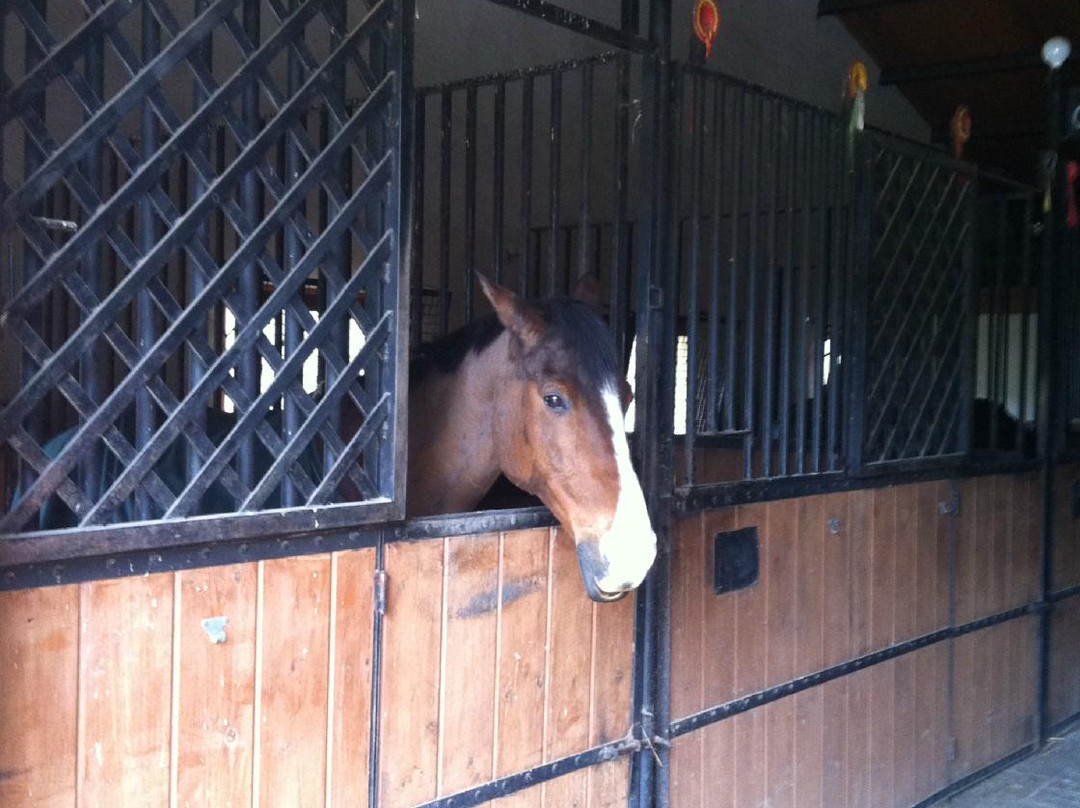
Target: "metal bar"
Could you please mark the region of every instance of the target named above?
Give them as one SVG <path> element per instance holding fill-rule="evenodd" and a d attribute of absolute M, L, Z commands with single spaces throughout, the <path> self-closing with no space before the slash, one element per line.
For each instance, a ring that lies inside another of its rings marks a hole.
<path fill-rule="evenodd" d="M 419 91 L 415 94 L 414 143 L 413 173 L 414 179 L 413 215 L 410 263 L 411 267 L 410 286 L 412 319 L 410 324 L 411 346 L 418 346 L 424 341 L 423 324 L 424 272 L 425 202 L 426 135 L 427 131 L 426 118 L 427 96 Z"/>
<path fill-rule="evenodd" d="M 823 350 L 825 325 L 827 314 L 827 225 L 825 172 L 828 167 L 827 121 L 815 115 L 815 135 L 813 151 L 813 185 L 812 196 L 818 207 L 818 249 L 814 277 L 815 306 L 814 315 L 810 324 L 811 368 L 813 379 L 812 435 L 812 472 L 819 473 L 822 469 L 821 447 L 823 410 Z"/>
<path fill-rule="evenodd" d="M 925 202 L 929 197 L 930 192 L 935 186 L 935 181 L 940 171 L 936 168 L 924 185 L 924 190 L 913 211 L 907 217 L 907 225 L 899 241 L 893 245 L 893 255 L 885 269 L 882 273 L 872 299 L 872 305 L 877 305 L 880 297 L 893 288 L 889 283 L 892 272 L 906 242 L 918 222 Z M 871 258 L 873 261 L 885 243 L 884 233 L 878 240 Z M 937 213 L 948 194 L 949 188 L 947 187 L 931 217 L 936 218 Z M 885 229 L 890 230 L 900 210 L 898 205 Z M 918 255 L 927 237 L 927 231 L 923 230 L 923 239 L 916 251 Z M 921 169 L 921 163 L 916 166 Z"/>
<path fill-rule="evenodd" d="M 1026 436 L 1027 432 L 1022 426 L 1028 422 L 1029 416 L 1034 419 L 1034 407 L 1028 408 L 1028 392 L 1027 381 L 1029 365 L 1028 357 L 1029 347 L 1030 312 L 1032 308 L 1031 291 L 1031 270 L 1032 266 L 1031 245 L 1031 238 L 1033 222 L 1032 194 L 1025 194 L 1023 198 L 1024 205 L 1022 247 L 1021 302 L 1023 309 L 1021 320 L 1021 335 L 1020 344 L 1021 360 L 1019 394 L 1019 408 L 1020 436 Z M 1027 448 L 1022 437 L 1017 449 L 1024 452 Z"/>
<path fill-rule="evenodd" d="M 725 703 L 708 708 L 671 723 L 670 732 L 672 737 L 681 736 L 734 716 L 897 658 L 946 640 L 950 640 L 1040 612 L 1040 603 L 1031 603 L 956 626 L 948 627 L 856 658 Z"/>
<path fill-rule="evenodd" d="M 549 158 L 549 240 L 547 270 L 547 294 L 552 295 L 557 293 L 558 235 L 560 220 L 561 182 L 562 114 L 562 73 L 552 73 L 550 79 L 550 94 L 549 141 L 550 145 Z"/>
<path fill-rule="evenodd" d="M 708 319 L 707 425 L 710 434 L 718 430 L 718 414 L 721 391 L 720 378 L 720 328 L 722 319 L 721 296 L 721 226 L 723 210 L 724 164 L 724 141 L 721 129 L 728 123 L 723 113 L 725 94 L 724 84 L 720 79 L 713 78 L 708 80 L 713 90 L 712 139 L 709 151 L 713 155 L 712 186 L 712 210 L 710 280 Z"/>
<path fill-rule="evenodd" d="M 506 81 L 500 81 L 495 85 L 494 106 L 492 224 L 492 267 L 493 277 L 496 283 L 502 284 L 504 241 L 505 156 L 506 146 Z"/>
<path fill-rule="evenodd" d="M 451 194 L 452 106 L 453 97 L 450 91 L 442 91 L 441 96 L 440 159 L 439 250 L 439 270 L 440 274 L 439 293 L 440 300 L 439 315 L 439 332 L 442 336 L 449 332 L 450 318 L 450 216 Z"/>
<path fill-rule="evenodd" d="M 519 211 L 520 215 L 520 265 L 519 292 L 524 297 L 528 296 L 531 265 L 529 257 L 532 210 L 533 158 L 534 100 L 534 78 L 530 75 L 523 80 L 522 90 L 521 174 L 520 199 Z"/>
<path fill-rule="evenodd" d="M 802 137 L 800 146 L 798 192 L 801 198 L 801 251 L 799 277 L 798 323 L 797 327 L 795 356 L 797 361 L 796 378 L 797 394 L 795 399 L 796 419 L 796 444 L 795 461 L 796 473 L 805 473 L 806 421 L 806 412 L 808 360 L 808 330 L 810 286 L 810 229 L 811 205 L 809 172 L 811 164 L 813 137 L 813 121 L 808 112 L 800 116 Z"/>
<path fill-rule="evenodd" d="M 777 278 L 776 255 L 777 212 L 780 194 L 780 161 L 782 153 L 782 142 L 780 122 L 783 107 L 780 101 L 774 99 L 771 104 L 769 147 L 771 151 L 770 169 L 771 191 L 768 195 L 768 210 L 766 270 L 767 274 L 765 308 L 764 349 L 764 363 L 762 392 L 761 449 L 762 458 L 761 477 L 772 477 L 773 414 L 775 361 L 776 315 L 776 290 Z"/>
<path fill-rule="evenodd" d="M 139 354 L 145 356 L 154 344 L 157 337 L 153 306 L 148 291 L 144 289 L 138 292 L 136 313 L 137 329 L 137 347 Z M 157 239 L 155 211 L 149 196 L 144 196 L 139 200 L 137 217 L 139 254 L 146 255 L 151 252 Z M 150 440 L 155 429 L 155 419 L 151 401 L 147 391 L 141 389 L 136 395 L 136 407 L 135 448 L 140 451 Z M 148 100 L 144 100 L 141 109 L 141 157 L 145 161 L 152 159 L 158 148 L 158 130 L 153 106 Z M 148 7 L 144 6 L 142 10 L 142 59 L 148 64 L 160 50 L 160 30 Z M 141 490 L 135 493 L 137 518 L 144 520 L 152 518 L 151 503 Z M 241 473 L 241 479 L 246 486 L 251 484 Z M 97 251 L 91 250 L 85 254 L 90 255 Z"/>
<path fill-rule="evenodd" d="M 872 196 L 873 162 L 872 141 L 864 136 L 856 136 L 855 172 L 845 174 L 845 189 L 848 202 L 847 305 L 850 327 L 847 337 L 845 355 L 848 361 L 844 379 L 845 386 L 846 456 L 845 460 L 848 473 L 856 473 L 862 470 L 862 457 L 864 446 L 864 420 L 866 412 L 866 372 L 869 343 L 868 264 L 872 222 L 870 203 Z"/>
<path fill-rule="evenodd" d="M 738 90 L 733 100 L 732 121 L 732 188 L 731 233 L 729 248 L 729 270 L 726 351 L 727 366 L 725 373 L 725 429 L 732 432 L 735 428 L 735 396 L 737 329 L 739 310 L 738 302 L 739 232 L 742 220 L 742 177 L 744 170 L 742 139 L 746 106 L 746 92 Z"/>
<path fill-rule="evenodd" d="M 581 85 L 581 101 L 580 196 L 579 225 L 580 229 L 579 248 L 578 277 L 583 278 L 592 274 L 589 265 L 589 219 L 593 137 L 593 105 L 594 69 L 591 64 L 586 64 L 582 70 Z"/>
<path fill-rule="evenodd" d="M 924 0 L 818 0 L 818 17 L 842 14 L 858 11 L 869 11 L 896 5 L 903 5 L 922 2 Z"/>
<path fill-rule="evenodd" d="M 573 12 L 546 0 L 485 0 L 488 2 L 515 10 L 576 33 L 625 50 L 648 54 L 655 52 L 657 46 L 650 41 L 592 18 Z"/>
<path fill-rule="evenodd" d="M 796 152 L 798 141 L 798 110 L 792 109 L 789 115 L 788 127 L 784 130 L 786 146 L 784 152 L 787 173 L 785 223 L 785 239 L 786 243 L 783 274 L 782 294 L 780 362 L 779 367 L 780 376 L 778 413 L 779 417 L 779 454 L 778 471 L 781 476 L 786 476 L 789 471 L 791 409 L 791 379 L 792 371 L 791 352 L 794 285 L 795 174 Z"/>
<path fill-rule="evenodd" d="M 829 326 L 828 331 L 830 343 L 829 370 L 828 445 L 829 460 L 827 469 L 832 472 L 838 468 L 840 446 L 839 415 L 843 398 L 843 374 L 836 359 L 844 344 L 842 302 L 845 298 L 842 228 L 845 218 L 842 214 L 844 181 L 842 128 L 830 119 L 829 124 L 830 141 L 829 162 L 830 192 L 831 200 L 829 226 L 830 234 L 829 273 L 830 279 L 829 312 Z"/>
<path fill-rule="evenodd" d="M 474 310 L 474 279 L 476 267 L 476 179 L 477 93 L 475 85 L 466 89 L 465 156 L 465 222 L 463 279 L 465 314 L 466 322 L 472 322 Z"/>
<path fill-rule="evenodd" d="M 636 35 L 640 29 L 640 15 L 639 0 L 621 0 L 621 27 L 624 32 Z"/>
<path fill-rule="evenodd" d="M 696 406 L 698 382 L 697 369 L 699 310 L 698 292 L 701 251 L 702 164 L 704 107 L 703 79 L 700 75 L 690 76 L 689 88 L 691 92 L 690 111 L 693 128 L 690 135 L 691 209 L 691 240 L 688 273 L 687 344 L 687 365 L 685 415 L 684 471 L 686 482 L 691 485 L 695 480 L 694 472 L 696 427 Z M 685 99 L 686 77 L 681 75 L 677 98 L 680 103 Z M 679 141 L 685 145 L 685 138 Z"/>
<path fill-rule="evenodd" d="M 568 73 L 579 69 L 588 63 L 597 66 L 619 61 L 629 55 L 622 50 L 609 50 L 592 56 L 571 58 L 542 65 L 518 68 L 504 71 L 477 75 L 451 81 L 428 85 L 419 90 L 426 94 L 436 94 L 446 90 L 459 90 L 472 85 L 477 87 L 522 80 L 530 76 L 545 76 L 555 72 Z"/>
<path fill-rule="evenodd" d="M 380 529 L 375 538 L 373 582 L 374 599 L 371 666 L 370 702 L 368 736 L 368 787 L 367 802 L 369 808 L 377 808 L 379 799 L 382 707 L 383 657 L 383 635 L 388 577 L 385 562 L 386 533 Z"/>
<path fill-rule="evenodd" d="M 616 93 L 617 102 L 615 108 L 613 158 L 613 214 L 611 244 L 610 297 L 610 318 L 618 356 L 621 364 L 628 355 L 626 334 L 629 306 L 630 252 L 624 243 L 626 227 L 627 190 L 629 179 L 629 133 L 630 97 L 629 58 L 624 55 L 617 60 Z"/>
<path fill-rule="evenodd" d="M 743 445 L 743 479 L 753 478 L 754 424 L 754 381 L 757 368 L 756 346 L 757 330 L 758 240 L 758 226 L 760 217 L 759 200 L 759 187 L 761 168 L 761 152 L 764 145 L 763 125 L 764 99 L 757 97 L 755 103 L 756 110 L 752 117 L 755 132 L 750 141 L 751 159 L 750 193 L 748 231 L 747 289 L 745 307 L 745 326 L 744 333 L 745 357 L 743 401 L 744 421 L 742 427 L 747 430 Z"/>

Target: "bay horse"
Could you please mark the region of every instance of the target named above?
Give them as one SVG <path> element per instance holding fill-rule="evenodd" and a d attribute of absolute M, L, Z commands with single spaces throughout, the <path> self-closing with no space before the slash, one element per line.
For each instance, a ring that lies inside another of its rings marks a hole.
<path fill-rule="evenodd" d="M 593 601 L 616 601 L 641 583 L 656 557 L 656 541 L 640 485 L 632 466 L 623 418 L 632 395 L 623 375 L 610 332 L 598 312 L 586 302 L 568 297 L 528 301 L 477 273 L 480 285 L 495 312 L 435 343 L 422 347 L 410 366 L 407 513 L 408 517 L 474 510 L 501 474 L 522 490 L 538 497 L 554 514 L 574 542 L 586 591 Z"/>

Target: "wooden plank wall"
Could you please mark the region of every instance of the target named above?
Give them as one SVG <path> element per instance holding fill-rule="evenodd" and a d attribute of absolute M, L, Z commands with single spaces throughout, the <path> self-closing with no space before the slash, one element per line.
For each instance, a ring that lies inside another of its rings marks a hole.
<path fill-rule="evenodd" d="M 0 594 L 0 727 L 0 806 L 302 806 L 361 805 L 367 802 L 374 552 L 361 550 Z M 584 596 L 572 544 L 554 531 L 544 530 L 388 546 L 389 591 L 384 640 L 381 793 L 385 807 L 410 805 L 625 735 L 630 725 L 633 600 L 597 607 Z M 629 766 L 624 758 L 499 801 L 516 806 L 625 805 Z M 228 617 L 225 643 L 213 643 L 200 622 L 206 617 Z"/>
<path fill-rule="evenodd" d="M 1038 481 L 1031 475 L 1020 478 L 983 478 L 962 483 L 960 516 L 955 519 L 941 507 L 952 500 L 951 482 L 937 482 L 804 498 L 711 511 L 680 522 L 676 536 L 673 617 L 673 715 L 679 717 L 950 625 L 949 579 L 955 542 L 957 620 L 968 620 L 1020 604 L 1038 593 Z M 1002 757 L 1032 740 L 1037 652 L 1035 618 L 1023 618 L 957 640 L 952 683 L 949 676 L 949 642 L 939 643 L 678 738 L 672 756 L 673 805 L 683 806 L 910 806 L 974 768 Z M 750 526 L 759 528 L 761 575 L 756 587 L 716 597 L 712 589 L 712 539 L 716 532 Z M 955 738 L 957 759 L 949 763 L 950 738 Z"/>
<path fill-rule="evenodd" d="M 1080 715 L 1080 596 L 1076 596 L 1057 604 L 1051 618 L 1051 655 L 1048 688 L 1048 716 L 1050 724 L 1054 725 Z M 1053 586 L 1056 591 L 1064 590 L 1080 584 L 1080 520 L 1074 515 L 1073 506 L 1074 486 L 1080 485 L 1080 466 L 1073 465 L 1060 468 L 1056 479 L 1057 507 L 1054 518 L 1055 532 L 1055 548 L 1053 574 Z"/>

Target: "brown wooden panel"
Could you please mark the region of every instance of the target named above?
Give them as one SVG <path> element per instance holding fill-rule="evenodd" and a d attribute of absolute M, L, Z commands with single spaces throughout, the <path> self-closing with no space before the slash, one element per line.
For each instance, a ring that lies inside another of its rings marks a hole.
<path fill-rule="evenodd" d="M 952 730 L 955 751 L 951 769 L 951 776 L 958 779 L 974 770 L 976 757 L 973 748 L 973 740 L 975 731 L 977 698 L 973 684 L 973 669 L 975 657 L 975 635 L 966 635 L 957 638 L 954 642 L 953 683 L 953 707 Z"/>
<path fill-rule="evenodd" d="M 1048 711 L 1051 724 L 1055 724 L 1080 713 L 1080 598 L 1071 598 L 1057 604 L 1050 621 L 1051 631 L 1050 640 L 1051 648 L 1049 672 Z"/>
<path fill-rule="evenodd" d="M 1055 544 L 1053 578 L 1054 589 L 1063 589 L 1080 583 L 1080 520 L 1073 515 L 1073 487 L 1080 483 L 1080 466 L 1073 466 L 1058 467 L 1055 479 L 1056 500 L 1055 519 Z"/>
<path fill-rule="evenodd" d="M 1001 476 L 985 478 L 986 486 L 990 489 L 993 548 L 991 555 L 991 578 L 988 585 L 990 594 L 989 613 L 1000 612 L 1008 607 L 1009 584 L 1008 562 L 1011 557 L 1012 499 L 1010 490 L 1014 483 L 1012 478 Z"/>
<path fill-rule="evenodd" d="M 896 718 L 895 709 L 895 663 L 891 660 L 868 669 L 869 679 L 869 786 L 869 799 L 866 804 L 881 808 L 889 808 L 895 804 L 895 788 L 894 763 Z"/>
<path fill-rule="evenodd" d="M 257 565 L 250 564 L 177 572 L 180 583 L 180 629 L 178 654 L 180 659 L 176 737 L 178 743 L 177 802 L 181 805 L 232 805 L 238 808 L 251 804 L 254 755 Z M 227 618 L 224 642 L 215 642 L 202 624 L 207 618 Z"/>
<path fill-rule="evenodd" d="M 702 691 L 702 703 L 707 707 L 727 702 L 734 697 L 736 680 L 736 634 L 738 593 L 729 593 L 719 596 L 714 594 L 709 573 L 714 567 L 714 537 L 716 533 L 735 529 L 738 514 L 734 507 L 705 513 L 702 520 L 705 545 L 704 606 L 702 647 L 704 657 Z M 707 726 L 701 733 L 702 808 L 735 808 L 735 724 L 732 719 Z"/>
<path fill-rule="evenodd" d="M 671 657 L 672 669 L 671 716 L 680 719 L 703 708 L 703 679 L 710 677 L 703 663 L 704 625 L 704 604 L 711 595 L 706 591 L 704 569 L 706 553 L 702 517 L 698 515 L 679 522 L 675 529 L 672 568 L 673 580 L 678 583 L 671 588 Z M 697 805 L 701 802 L 702 758 L 702 733 L 696 732 L 676 739 L 671 757 L 670 795 L 673 805 Z"/>
<path fill-rule="evenodd" d="M 581 582 L 578 562 L 572 540 L 559 529 L 553 532 L 551 555 L 551 600 L 550 607 L 546 694 L 545 760 L 552 760 L 587 748 L 589 741 L 590 690 L 594 611 Z M 587 772 L 578 771 L 544 784 L 544 804 L 549 807 L 584 805 L 586 800 Z"/>
<path fill-rule="evenodd" d="M 794 745 L 795 713 L 793 700 L 788 698 L 767 705 L 763 708 L 767 738 L 766 748 L 767 752 L 766 770 L 768 805 L 774 808 L 786 808 L 794 805 L 795 750 Z"/>
<path fill-rule="evenodd" d="M 917 533 L 919 525 L 919 486 L 914 485 L 896 487 L 896 507 L 894 527 L 894 613 L 893 643 L 903 642 L 916 636 L 916 609 L 922 590 L 917 574 Z M 903 804 L 902 796 L 898 795 L 898 804 Z"/>
<path fill-rule="evenodd" d="M 373 595 L 375 560 L 375 550 L 365 549 L 334 554 L 332 562 L 335 567 L 336 582 L 334 634 L 332 660 L 334 678 L 332 735 L 330 749 L 331 774 L 329 792 L 331 806 L 361 805 L 366 801 L 368 786 L 374 603 Z"/>
<path fill-rule="evenodd" d="M 975 599 L 976 584 L 976 558 L 978 551 L 979 526 L 978 521 L 978 504 L 975 480 L 965 480 L 957 482 L 958 490 L 959 513 L 956 518 L 955 585 L 955 619 L 957 624 L 967 623 L 973 620 L 977 611 Z"/>
<path fill-rule="evenodd" d="M 902 808 L 917 803 L 916 794 L 917 765 L 915 689 L 916 659 L 913 653 L 896 658 L 893 663 L 895 695 L 893 700 L 895 705 L 893 758 L 894 780 L 894 804 Z"/>
<path fill-rule="evenodd" d="M 848 678 L 843 678 L 827 683 L 821 688 L 823 701 L 822 758 L 822 796 L 821 805 L 825 808 L 846 808 L 848 801 L 847 779 L 848 774 L 847 734 L 848 712 Z"/>
<path fill-rule="evenodd" d="M 113 805 L 157 807 L 168 804 L 170 785 L 170 724 L 172 700 L 173 598 L 174 575 L 164 574 L 82 584 L 79 649 L 79 804 L 87 806 Z"/>
<path fill-rule="evenodd" d="M 809 497 L 797 500 L 797 542 L 793 553 L 796 559 L 795 611 L 795 676 L 804 675 L 824 668 L 824 553 L 826 529 L 823 497 Z"/>
<path fill-rule="evenodd" d="M 0 648 L 4 657 L 0 665 L 0 725 L 4 740 L 0 745 L 0 805 L 21 806 L 71 806 L 75 804 L 76 782 L 79 622 L 79 586 L 68 586 L 0 593 Z"/>
<path fill-rule="evenodd" d="M 825 533 L 822 582 L 823 596 L 823 665 L 828 666 L 839 664 L 849 658 L 851 649 L 852 548 L 853 538 L 848 506 L 850 495 L 843 493 L 829 495 L 822 498 L 822 517 L 826 525 L 833 524 L 836 531 L 827 528 Z"/>
<path fill-rule="evenodd" d="M 769 794 L 766 764 L 769 729 L 764 707 L 733 717 L 735 741 L 735 806 L 755 806 L 768 804 Z"/>
<path fill-rule="evenodd" d="M 450 794 L 489 780 L 493 770 L 494 708 L 497 614 L 499 595 L 499 535 L 491 534 L 447 540 L 443 640 L 440 730 L 439 795 Z"/>
<path fill-rule="evenodd" d="M 762 504 L 738 506 L 736 521 L 737 527 L 757 527 L 760 543 L 760 575 L 757 585 L 733 593 L 736 615 L 735 664 L 735 695 L 740 696 L 760 690 L 766 686 L 767 644 L 769 633 L 768 596 L 769 581 L 767 575 L 766 558 L 767 506 Z"/>
<path fill-rule="evenodd" d="M 412 544 L 393 543 L 386 548 L 386 565 L 388 576 L 387 611 L 384 624 L 383 673 L 381 723 L 380 779 L 381 804 L 388 807 L 411 805 L 435 797 L 437 773 L 441 624 L 444 542 L 426 541 Z"/>
<path fill-rule="evenodd" d="M 1040 517 L 1038 481 L 1035 474 L 1011 477 L 1012 485 L 1013 507 L 1011 555 L 1010 568 L 1011 572 L 1010 583 L 1009 606 L 1017 606 L 1030 602 L 1038 598 L 1041 571 L 1039 567 Z"/>
<path fill-rule="evenodd" d="M 914 528 L 915 536 L 915 577 L 917 581 L 915 596 L 915 616 L 913 630 L 915 636 L 927 634 L 939 628 L 937 611 L 939 578 L 938 533 L 938 523 L 942 516 L 939 511 L 937 483 L 926 483 L 917 486 L 915 507 L 916 517 Z M 948 567 L 942 571 L 942 577 L 947 579 Z"/>
<path fill-rule="evenodd" d="M 795 543 L 798 535 L 798 503 L 794 499 L 768 503 L 766 528 L 758 533 L 762 536 L 763 578 L 767 592 L 767 653 L 766 684 L 771 686 L 790 680 L 795 673 L 796 563 Z M 770 740 L 775 735 L 770 729 Z"/>
<path fill-rule="evenodd" d="M 949 481 L 939 481 L 936 485 L 936 497 L 939 504 L 939 518 L 937 524 L 937 548 L 938 558 L 937 571 L 936 628 L 948 627 L 953 621 L 957 568 L 957 548 L 959 529 L 956 516 L 942 511 L 950 510 L 957 490 L 956 483 Z"/>
<path fill-rule="evenodd" d="M 870 748 L 871 695 L 871 670 L 865 669 L 847 677 L 848 694 L 847 709 L 847 805 L 852 808 L 871 805 Z"/>
<path fill-rule="evenodd" d="M 495 775 L 501 776 L 526 769 L 542 762 L 546 671 L 546 657 L 549 590 L 549 529 L 505 533 L 502 542 L 502 599 L 499 623 L 498 692 L 495 756 Z M 538 806 L 542 795 L 540 787 L 497 801 L 499 806 Z"/>
<path fill-rule="evenodd" d="M 944 694 L 947 690 L 947 669 L 938 667 L 939 658 L 943 658 L 942 652 L 947 652 L 947 643 L 941 643 L 917 651 L 913 656 L 914 679 L 912 731 L 914 767 L 912 802 L 921 801 L 944 786 L 941 768 L 944 764 L 947 717 L 938 700 L 939 693 Z"/>
<path fill-rule="evenodd" d="M 595 616 L 593 654 L 593 685 L 591 697 L 590 746 L 610 742 L 628 735 L 631 723 L 633 659 L 634 597 L 632 596 L 612 604 L 594 604 Z M 588 805 L 592 808 L 613 808 L 627 804 L 629 785 L 629 758 L 625 758 L 588 769 Z"/>
<path fill-rule="evenodd" d="M 794 782 L 794 805 L 798 808 L 819 808 L 823 805 L 824 767 L 824 695 L 821 687 L 817 687 L 794 696 L 795 735 L 793 752 L 795 761 Z"/>
<path fill-rule="evenodd" d="M 976 513 L 975 517 L 974 570 L 972 594 L 973 607 L 972 620 L 994 613 L 996 604 L 995 577 L 994 572 L 997 565 L 996 543 L 998 538 L 999 528 L 996 517 L 996 506 L 994 500 L 993 478 L 983 477 L 974 479 Z M 968 506 L 966 501 L 961 507 Z"/>
<path fill-rule="evenodd" d="M 849 521 L 850 575 L 849 584 L 851 593 L 849 602 L 850 658 L 861 656 L 871 650 L 870 617 L 871 590 L 872 549 L 874 543 L 873 490 L 852 491 L 849 495 Z"/>
<path fill-rule="evenodd" d="M 321 555 L 262 561 L 259 638 L 260 646 L 258 696 L 260 703 L 257 713 L 258 755 L 257 784 L 260 805 L 285 804 L 317 807 L 324 804 L 326 791 L 329 645 L 332 603 L 330 555 Z"/>
<path fill-rule="evenodd" d="M 896 490 L 891 488 L 873 490 L 873 539 L 871 548 L 870 571 L 870 635 L 871 647 L 875 650 L 892 645 L 894 629 L 895 591 L 895 552 Z"/>

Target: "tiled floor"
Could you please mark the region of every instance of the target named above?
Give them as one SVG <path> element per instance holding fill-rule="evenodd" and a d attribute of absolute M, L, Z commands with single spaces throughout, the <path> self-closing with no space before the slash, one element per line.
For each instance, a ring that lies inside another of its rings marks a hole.
<path fill-rule="evenodd" d="M 952 808 L 1080 808 L 1080 730 L 1074 730 L 1065 736 L 1051 741 L 1043 751 L 982 782 L 944 803 Z"/>

